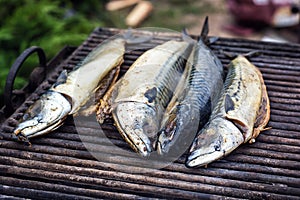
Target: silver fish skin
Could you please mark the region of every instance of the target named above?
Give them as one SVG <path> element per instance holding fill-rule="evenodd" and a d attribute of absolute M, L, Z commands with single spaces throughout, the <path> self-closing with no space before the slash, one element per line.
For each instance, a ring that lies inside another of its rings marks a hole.
<path fill-rule="evenodd" d="M 168 104 L 172 97 L 179 80 L 184 70 L 186 60 L 187 60 L 193 45 L 185 41 L 168 41 L 152 49 L 147 51 L 138 58 L 129 69 L 117 84 L 112 96 L 113 102 L 111 106 L 112 110 L 112 116 L 119 131 L 122 136 L 132 148 L 142 156 L 149 156 L 153 150 L 157 139 L 157 133 L 159 129 L 162 116 Z"/>
<path fill-rule="evenodd" d="M 190 55 L 186 68 L 186 76 L 182 84 L 178 86 L 174 96 L 165 112 L 159 134 L 157 150 L 159 154 L 165 154 L 169 152 L 170 148 L 174 148 L 173 152 L 182 152 L 187 149 L 190 145 L 200 127 L 202 127 L 206 122 L 211 111 L 211 107 L 215 107 L 216 100 L 223 87 L 223 68 L 222 64 L 215 54 L 203 43 L 202 39 L 200 39 Z"/>
<path fill-rule="evenodd" d="M 196 137 L 191 146 L 186 163 L 187 167 L 194 167 L 206 165 L 227 155 L 243 143 L 248 141 L 251 139 L 254 128 L 254 126 L 261 103 L 264 97 L 268 98 L 267 95 L 263 95 L 264 89 L 264 85 L 260 71 L 243 56 L 239 56 L 229 64 L 228 73 L 225 82 L 218 104 L 214 109 L 208 122 L 203 129 L 198 132 Z M 268 120 L 269 111 L 264 119 Z M 259 130 L 263 130 L 262 126 Z"/>
<path fill-rule="evenodd" d="M 29 143 L 29 138 L 39 136 L 45 134 L 54 130 L 60 126 L 68 115 L 75 114 L 89 99 L 92 94 L 96 91 L 99 86 L 99 82 L 109 73 L 123 62 L 123 56 L 125 52 L 125 38 L 119 37 L 104 42 L 100 44 L 80 63 L 69 73 L 63 70 L 56 83 L 53 84 L 51 88 L 47 91 L 26 111 L 25 118 L 21 120 L 13 132 L 12 135 L 15 139 Z"/>

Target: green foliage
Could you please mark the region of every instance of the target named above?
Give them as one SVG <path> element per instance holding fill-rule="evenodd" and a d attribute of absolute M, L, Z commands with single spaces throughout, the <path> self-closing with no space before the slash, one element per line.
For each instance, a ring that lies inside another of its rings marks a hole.
<path fill-rule="evenodd" d="M 45 51 L 48 59 L 52 58 L 58 51 L 66 45 L 80 45 L 87 37 L 90 32 L 95 28 L 103 25 L 103 18 L 100 11 L 103 7 L 104 2 L 94 0 L 90 1 L 80 1 L 76 4 L 72 1 L 54 0 L 0 0 L 0 87 L 0 95 L 3 91 L 6 77 L 10 67 L 18 56 L 27 48 L 31 46 L 41 46 Z M 21 68 L 25 68 L 18 75 L 15 87 L 19 88 L 24 85 L 25 81 L 32 70 L 38 64 L 37 59 L 31 59 Z"/>
<path fill-rule="evenodd" d="M 47 58 L 50 59 L 62 48 L 66 45 L 72 45 L 77 46 L 81 44 L 96 27 L 108 27 L 127 28 L 124 20 L 128 14 L 132 9 L 132 7 L 112 12 L 106 12 L 104 7 L 108 0 L 88 0 L 84 1 L 68 0 L 0 0 L 0 97 L 3 92 L 5 82 L 9 69 L 18 56 L 27 48 L 31 46 L 40 46 L 45 50 Z M 186 20 L 185 16 L 191 14 L 204 16 L 209 12 L 216 12 L 215 7 L 211 6 L 212 1 L 174 0 L 169 0 L 165 1 L 153 1 L 154 9 L 150 17 L 142 23 L 144 27 L 162 27 L 180 31 L 184 28 L 190 26 L 193 22 Z M 21 69 L 15 82 L 15 88 L 19 88 L 23 86 L 32 70 L 38 63 L 37 56 L 31 56 Z M 0 98 L 0 109 L 2 103 Z"/>

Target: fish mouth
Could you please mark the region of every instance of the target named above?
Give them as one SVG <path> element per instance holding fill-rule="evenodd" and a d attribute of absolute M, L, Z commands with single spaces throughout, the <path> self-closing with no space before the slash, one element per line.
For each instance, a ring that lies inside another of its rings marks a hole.
<path fill-rule="evenodd" d="M 165 138 L 166 137 L 164 133 L 165 132 L 161 132 L 158 139 L 157 146 L 157 151 L 159 155 L 163 155 L 168 153 L 169 152 L 170 140 Z"/>
<path fill-rule="evenodd" d="M 157 148 L 157 153 L 160 155 L 164 155 L 168 154 L 173 144 L 174 142 L 175 144 L 174 138 L 175 134 L 175 130 L 173 130 L 169 132 L 166 131 L 168 130 L 162 130 L 158 133 Z"/>
<path fill-rule="evenodd" d="M 28 137 L 25 136 L 21 133 L 17 132 L 17 133 L 11 135 L 11 139 L 18 142 L 22 142 L 27 145 L 30 146 L 31 144 L 28 138 Z"/>
<path fill-rule="evenodd" d="M 155 141 L 157 137 L 158 126 L 156 113 L 154 109 L 148 105 L 143 103 L 135 102 L 123 102 L 117 104 L 113 109 L 112 114 L 118 130 L 127 143 L 131 146 L 132 149 L 138 153 L 143 157 L 151 156 L 150 155 L 154 148 Z"/>
<path fill-rule="evenodd" d="M 55 130 L 61 126 L 66 117 L 66 116 L 64 117 L 55 123 L 46 127 L 46 124 L 44 129 L 41 129 L 37 131 L 35 131 L 34 127 L 23 127 L 25 128 L 18 127 L 13 133 L 11 137 L 14 141 L 24 142 L 26 144 L 31 144 L 29 139 L 35 137 L 45 134 L 51 131 Z M 31 120 L 27 122 L 36 121 L 36 124 L 38 124 L 38 121 L 34 119 Z"/>
<path fill-rule="evenodd" d="M 197 167 L 204 166 L 212 162 L 212 159 L 216 158 L 220 158 L 224 156 L 224 153 L 221 151 L 214 151 L 208 152 L 204 154 L 200 151 L 202 150 L 197 150 L 193 152 L 188 156 L 186 163 L 186 166 L 189 167 Z"/>
<path fill-rule="evenodd" d="M 235 149 L 245 141 L 243 135 L 240 131 L 232 122 L 222 118 L 215 118 L 197 134 L 190 149 L 190 153 L 186 161 L 186 167 L 197 167 L 204 166 L 227 155 Z"/>
<path fill-rule="evenodd" d="M 35 137 L 49 132 L 59 127 L 68 114 L 71 109 L 71 105 L 69 101 L 61 94 L 53 91 L 49 91 L 44 93 L 38 101 L 29 108 L 28 112 L 23 116 L 25 117 L 21 123 L 17 125 L 12 135 L 12 139 L 25 142 L 29 142 L 29 138 Z"/>

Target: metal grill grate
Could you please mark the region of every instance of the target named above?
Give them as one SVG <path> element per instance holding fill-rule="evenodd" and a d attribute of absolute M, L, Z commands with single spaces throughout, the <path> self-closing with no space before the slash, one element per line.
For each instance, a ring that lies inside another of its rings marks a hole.
<path fill-rule="evenodd" d="M 44 137 L 33 139 L 31 147 L 11 141 L 10 133 L 27 108 L 54 82 L 63 68 L 70 70 L 81 60 L 98 44 L 121 30 L 101 28 L 94 30 L 84 43 L 73 52 L 67 59 L 62 61 L 28 99 L 2 124 L 0 146 L 0 197 L 9 198 L 68 199 L 83 199 L 116 198 L 128 199 L 149 197 L 155 198 L 210 199 L 226 198 L 231 199 L 300 199 L 300 193 L 300 90 L 300 45 L 259 42 L 237 39 L 231 39 L 219 38 L 211 47 L 225 66 L 229 63 L 229 59 L 225 57 L 222 51 L 233 53 L 245 53 L 258 49 L 263 55 L 249 59 L 262 71 L 266 83 L 271 103 L 271 119 L 269 123 L 272 129 L 261 133 L 254 144 L 245 144 L 228 156 L 211 164 L 206 168 L 190 169 L 185 167 L 184 162 L 185 155 L 170 165 L 161 169 L 155 169 L 139 165 L 140 160 L 129 156 L 118 148 L 106 144 L 103 137 L 93 137 L 98 131 L 99 125 L 93 122 L 88 122 L 74 125 L 73 120 L 70 116 L 62 127 Z M 164 33 L 158 35 L 146 45 L 125 55 L 125 61 L 122 67 L 123 73 L 142 52 L 168 39 L 179 38 L 179 35 Z M 102 145 L 100 152 L 103 159 L 98 161 L 87 151 L 77 132 L 84 133 L 82 137 Z M 129 149 L 127 145 L 122 139 L 111 124 L 107 124 L 103 127 L 109 134 L 109 138 L 117 145 Z"/>

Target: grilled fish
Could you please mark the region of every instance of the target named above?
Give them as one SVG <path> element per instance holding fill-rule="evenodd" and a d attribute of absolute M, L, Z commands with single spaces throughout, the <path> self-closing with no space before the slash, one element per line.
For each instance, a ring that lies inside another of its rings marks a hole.
<path fill-rule="evenodd" d="M 185 41 L 175 41 L 171 40 L 166 42 L 151 49 L 142 54 L 133 64 L 121 79 L 115 85 L 111 92 L 107 92 L 112 96 L 108 97 L 106 96 L 102 99 L 107 99 L 101 105 L 97 114 L 99 123 L 103 123 L 103 112 L 107 111 L 111 112 L 116 126 L 122 136 L 132 148 L 142 156 L 148 156 L 153 151 L 162 116 L 168 104 L 172 97 L 178 81 L 184 70 L 185 63 L 192 48 L 192 43 Z"/>
<path fill-rule="evenodd" d="M 225 82 L 223 90 L 218 104 L 213 111 L 208 123 L 205 126 L 197 135 L 192 144 L 186 163 L 187 167 L 192 167 L 206 165 L 226 155 L 227 155 L 243 143 L 250 142 L 254 142 L 255 139 L 261 131 L 265 130 L 270 117 L 270 106 L 266 88 L 262 75 L 258 69 L 243 56 L 240 55 L 232 61 L 229 65 L 228 73 Z"/>
<path fill-rule="evenodd" d="M 121 37 L 116 37 L 116 38 L 106 41 L 100 44 L 80 63 L 69 74 L 65 71 L 62 72 L 58 79 L 47 92 L 44 93 L 27 111 L 20 123 L 15 129 L 13 133 L 13 137 L 18 140 L 26 142 L 29 142 L 29 138 L 35 137 L 49 132 L 59 127 L 67 116 L 76 113 L 88 100 L 98 87 L 105 83 L 101 83 L 102 80 L 112 72 L 116 72 L 115 68 L 119 67 L 123 61 L 123 56 L 125 52 L 125 39 Z"/>
<path fill-rule="evenodd" d="M 221 92 L 223 85 L 223 67 L 219 59 L 215 55 L 204 43 L 205 38 L 208 31 L 208 23 L 206 18 L 201 36 L 198 42 L 188 60 L 186 70 L 186 76 L 183 77 L 182 83 L 178 86 L 174 96 L 167 108 L 164 116 L 159 134 L 157 150 L 159 154 L 164 154 L 168 153 L 171 147 L 174 148 L 173 152 L 177 154 L 182 153 L 189 147 L 198 130 L 205 124 L 211 111 L 211 107 L 215 104 L 212 100 L 216 99 L 216 96 Z"/>

